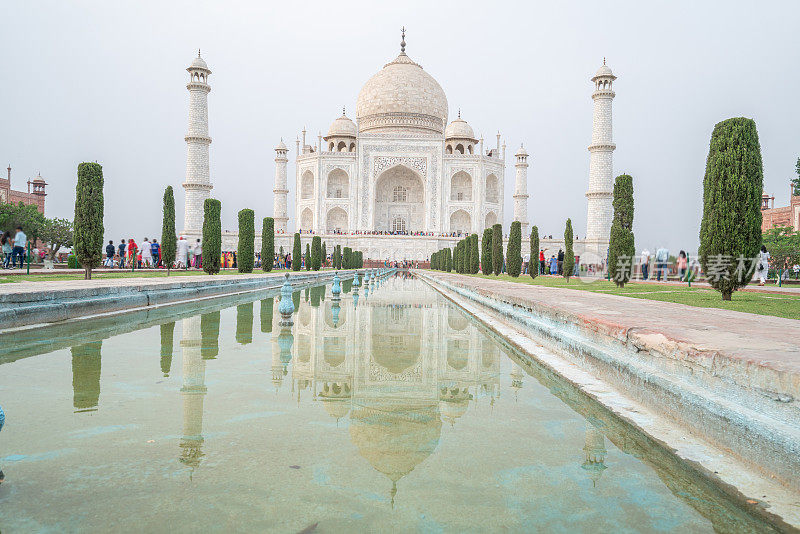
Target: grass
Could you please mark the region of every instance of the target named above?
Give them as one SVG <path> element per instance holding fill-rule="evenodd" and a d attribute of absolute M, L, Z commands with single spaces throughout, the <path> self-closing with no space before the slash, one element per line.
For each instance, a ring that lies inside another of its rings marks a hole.
<path fill-rule="evenodd" d="M 84 279 L 83 273 L 67 273 L 63 274 L 42 274 L 20 275 L 8 275 L 4 276 L 0 275 L 0 283 L 12 283 L 26 281 L 32 282 L 39 281 L 71 281 Z M 123 270 L 109 272 L 98 272 L 92 274 L 92 279 L 146 278 L 167 278 L 167 271 L 150 272 Z M 183 276 L 191 276 L 206 275 L 205 271 L 191 270 L 170 270 L 170 277 Z M 237 275 L 241 274 L 236 269 L 220 270 L 220 275 Z M 274 270 L 268 274 L 279 272 L 287 272 L 283 269 L 281 270 Z M 262 273 L 260 269 L 254 269 L 253 274 Z"/>
<path fill-rule="evenodd" d="M 547 276 L 538 276 L 535 280 L 526 275 L 520 275 L 517 279 L 505 274 L 500 276 L 476 274 L 471 276 L 478 278 L 486 278 L 538 286 L 562 288 L 623 296 L 627 297 L 670 302 L 703 308 L 714 308 L 800 320 L 800 295 L 772 294 L 739 291 L 734 293 L 731 301 L 723 302 L 720 293 L 706 287 L 692 287 L 672 285 L 650 284 L 641 282 L 628 284 L 623 288 L 619 288 L 612 282 L 604 280 L 595 280 L 590 283 L 572 277 L 568 283 L 563 277 Z"/>

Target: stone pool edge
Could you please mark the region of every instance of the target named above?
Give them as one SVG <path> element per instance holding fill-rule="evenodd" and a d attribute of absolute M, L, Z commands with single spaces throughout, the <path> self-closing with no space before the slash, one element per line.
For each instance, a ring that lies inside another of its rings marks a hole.
<path fill-rule="evenodd" d="M 744 461 L 727 446 L 692 434 L 693 422 L 678 422 L 658 412 L 653 404 L 642 400 L 641 395 L 630 395 L 632 389 L 641 383 L 642 377 L 622 376 L 628 370 L 624 364 L 614 370 L 617 380 L 607 380 L 608 376 L 585 364 L 586 355 L 581 355 L 581 362 L 566 356 L 564 347 L 552 341 L 554 336 L 530 335 L 525 318 L 517 317 L 514 308 L 502 300 L 474 291 L 470 287 L 415 271 L 416 274 L 444 296 L 464 309 L 491 330 L 502 337 L 523 355 L 552 370 L 628 424 L 642 432 L 682 461 L 687 462 L 701 475 L 744 506 L 782 530 L 800 531 L 800 511 L 797 507 L 798 493 L 791 482 L 781 484 L 766 466 Z M 613 338 L 619 350 L 625 350 L 619 339 Z M 589 338 L 596 340 L 597 331 L 593 330 Z M 553 314 L 560 322 L 564 319 L 553 310 Z M 757 510 L 751 508 L 754 502 L 759 502 Z M 574 338 L 569 345 L 575 349 Z M 543 313 L 538 307 L 535 312 Z"/>
<path fill-rule="evenodd" d="M 68 288 L 52 291 L 11 293 L 0 296 L 0 334 L 8 332 L 78 319 L 86 319 L 113 313 L 127 313 L 164 305 L 181 304 L 211 297 L 215 297 L 281 288 L 286 273 L 276 273 L 241 277 L 222 277 L 209 280 L 205 276 L 201 279 L 183 280 L 178 279 L 164 280 L 141 279 L 126 284 L 79 288 Z M 289 273 L 292 287 L 325 283 L 332 280 L 335 271 Z M 343 270 L 338 273 L 343 280 L 352 278 L 356 270 Z"/>

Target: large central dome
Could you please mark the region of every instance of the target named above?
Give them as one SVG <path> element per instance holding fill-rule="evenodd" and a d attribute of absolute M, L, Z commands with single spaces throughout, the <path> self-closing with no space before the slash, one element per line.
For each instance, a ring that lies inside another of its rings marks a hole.
<path fill-rule="evenodd" d="M 366 82 L 359 93 L 356 106 L 356 116 L 359 132 L 392 132 L 414 130 L 442 133 L 447 123 L 448 106 L 446 96 L 438 82 L 402 51 L 399 56 Z"/>

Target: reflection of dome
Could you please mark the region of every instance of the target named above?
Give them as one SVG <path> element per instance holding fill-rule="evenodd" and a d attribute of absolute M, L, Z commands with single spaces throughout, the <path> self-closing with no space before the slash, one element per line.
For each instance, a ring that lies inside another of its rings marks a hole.
<path fill-rule="evenodd" d="M 375 130 L 420 129 L 442 133 L 448 115 L 448 105 L 445 93 L 438 82 L 402 51 L 395 60 L 387 64 L 376 74 L 365 83 L 358 96 L 356 110 L 359 131 Z"/>
<path fill-rule="evenodd" d="M 452 425 L 454 425 L 455 421 L 466 413 L 468 406 L 468 400 L 450 401 L 441 400 L 439 404 L 442 420 L 448 422 Z"/>
<path fill-rule="evenodd" d="M 327 413 L 338 421 L 340 419 L 346 416 L 350 410 L 350 399 L 336 399 L 322 398 L 321 400 L 324 408 Z"/>
<path fill-rule="evenodd" d="M 372 400 L 353 409 L 350 418 L 350 428 L 351 438 L 362 456 L 378 471 L 384 474 L 394 483 L 409 473 L 433 453 L 439 442 L 441 427 L 437 404 L 421 403 L 412 404 L 412 400 L 400 401 L 404 404 L 396 404 L 390 400 Z M 393 484 L 393 493 L 397 489 Z"/>
<path fill-rule="evenodd" d="M 343 114 L 342 116 L 338 118 L 332 123 L 325 139 L 327 140 L 330 137 L 356 137 L 357 131 L 355 123 Z"/>
<path fill-rule="evenodd" d="M 460 116 L 450 123 L 445 130 L 445 139 L 464 139 L 475 140 L 474 132 L 467 122 L 460 118 Z"/>

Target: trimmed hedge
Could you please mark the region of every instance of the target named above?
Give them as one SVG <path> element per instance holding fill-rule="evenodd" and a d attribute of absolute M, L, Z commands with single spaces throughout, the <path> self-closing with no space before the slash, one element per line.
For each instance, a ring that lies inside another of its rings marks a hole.
<path fill-rule="evenodd" d="M 566 222 L 564 235 L 565 247 L 565 252 L 562 270 L 563 275 L 569 282 L 569 278 L 573 275 L 575 260 L 573 245 L 573 230 L 571 220 L 569 217 Z"/>
<path fill-rule="evenodd" d="M 534 280 L 539 273 L 540 262 L 539 261 L 539 248 L 540 244 L 538 232 L 538 227 L 534 225 L 531 230 L 530 241 L 530 255 L 529 274 Z"/>
<path fill-rule="evenodd" d="M 501 274 L 503 267 L 503 248 L 502 225 L 498 223 L 492 226 L 492 253 L 493 273 L 497 275 Z"/>
<path fill-rule="evenodd" d="M 308 242 L 306 245 L 305 258 L 304 256 L 305 262 L 305 267 L 306 271 L 310 271 L 312 262 L 311 258 L 311 254 L 310 245 Z"/>
<path fill-rule="evenodd" d="M 175 224 L 175 207 L 174 194 L 172 186 L 167 186 L 164 193 L 163 200 L 163 213 L 161 243 L 161 253 L 163 262 L 167 270 L 167 274 L 169 277 L 170 270 L 176 259 L 177 240 Z"/>
<path fill-rule="evenodd" d="M 204 216 L 202 246 L 202 266 L 204 271 L 209 274 L 216 274 L 220 272 L 221 250 L 221 201 L 209 198 L 204 201 Z"/>
<path fill-rule="evenodd" d="M 762 242 L 762 216 L 760 205 L 763 188 L 763 173 L 761 151 L 756 125 L 753 120 L 745 118 L 731 118 L 717 124 L 712 133 L 704 178 L 703 207 L 703 216 L 701 224 L 699 257 L 704 272 L 711 286 L 721 293 L 723 300 L 730 300 L 733 292 L 749 283 L 755 272 L 748 269 L 743 273 L 736 272 L 740 257 L 752 259 L 757 258 Z M 631 222 L 633 217 L 631 204 Z"/>
<path fill-rule="evenodd" d="M 301 267 L 301 261 L 302 253 L 300 235 L 299 233 L 295 233 L 294 236 L 293 248 L 292 257 L 292 271 L 300 271 Z"/>
<path fill-rule="evenodd" d="M 481 263 L 481 269 L 484 275 L 492 274 L 493 270 L 492 253 L 492 244 L 493 232 L 492 228 L 486 228 L 483 233 L 481 245 L 482 250 Z"/>
<path fill-rule="evenodd" d="M 517 277 L 520 275 L 522 266 L 521 247 L 521 223 L 518 221 L 513 221 L 510 228 L 510 232 L 509 241 L 507 247 L 507 273 L 513 277 Z"/>
<path fill-rule="evenodd" d="M 255 244 L 254 211 L 250 209 L 243 209 L 238 212 L 239 235 L 237 250 L 237 262 L 238 272 L 243 273 L 251 273 L 254 267 L 255 253 Z"/>
<path fill-rule="evenodd" d="M 311 251 L 311 269 L 315 271 L 319 271 L 321 266 L 322 256 L 322 251 L 321 236 L 315 236 L 312 238 Z"/>
<path fill-rule="evenodd" d="M 632 229 L 634 208 L 633 203 L 633 190 L 632 177 L 628 175 L 621 175 L 616 178 L 613 193 L 613 200 L 614 216 L 610 233 L 610 237 L 608 261 L 608 270 L 610 278 L 618 287 L 623 287 L 630 280 L 634 266 L 636 253 Z M 760 192 L 759 194 L 759 237 L 760 235 Z"/>
<path fill-rule="evenodd" d="M 96 163 L 85 162 L 78 165 L 77 174 L 74 226 L 74 250 L 78 260 L 85 269 L 85 279 L 91 279 L 91 269 L 99 266 L 102 259 L 104 230 L 103 220 L 104 210 L 104 199 L 103 192 L 104 182 L 102 166 Z"/>
<path fill-rule="evenodd" d="M 275 254 L 274 239 L 274 219 L 270 217 L 263 218 L 262 227 L 262 238 L 261 257 L 262 271 L 266 272 L 270 272 L 273 268 Z"/>

